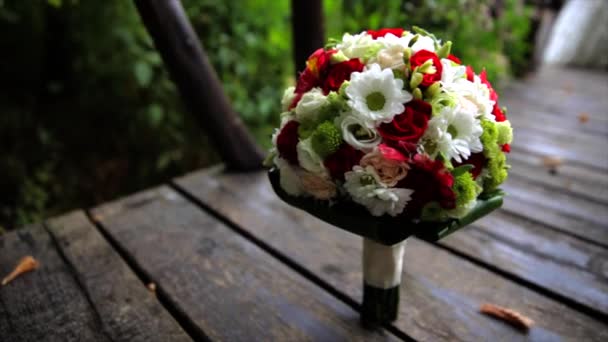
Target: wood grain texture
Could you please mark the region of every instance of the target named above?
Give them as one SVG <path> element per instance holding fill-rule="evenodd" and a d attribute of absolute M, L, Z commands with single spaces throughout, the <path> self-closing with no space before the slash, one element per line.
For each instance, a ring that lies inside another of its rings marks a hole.
<path fill-rule="evenodd" d="M 92 211 L 108 233 L 132 258 L 156 285 L 160 293 L 199 328 L 202 333 L 213 340 L 237 341 L 260 340 L 274 340 L 281 341 L 304 340 L 334 341 L 347 340 L 393 340 L 393 335 L 366 331 L 358 326 L 358 313 L 285 265 L 208 214 L 202 211 L 169 188 L 163 187 L 140 193 L 98 208 Z"/>
<path fill-rule="evenodd" d="M 567 167 L 566 165 L 557 166 L 555 173 L 551 173 L 548 168 L 543 165 L 542 158 L 529 158 L 523 157 L 521 151 L 513 151 L 508 157 L 508 164 L 512 166 L 508 173 L 510 178 L 518 178 L 524 181 L 548 187 L 566 194 L 585 199 L 594 202 L 608 205 L 608 177 L 596 172 L 578 172 L 578 174 L 571 174 L 570 170 L 580 171 L 580 168 Z"/>
<path fill-rule="evenodd" d="M 608 338 L 608 327 L 560 304 L 422 241 L 411 239 L 405 249 L 404 277 L 402 282 L 400 316 L 395 326 L 418 340 L 549 340 L 561 338 L 568 339 L 602 340 Z M 272 192 L 264 173 L 250 174 L 223 174 L 216 170 L 211 172 L 201 171 L 176 180 L 177 184 L 204 203 L 247 231 L 301 265 L 324 281 L 359 301 L 361 296 L 361 239 L 313 218 L 306 213 L 290 207 L 279 200 Z M 486 302 L 512 308 L 539 322 L 526 336 L 505 324 L 479 314 L 479 306 Z"/>
<path fill-rule="evenodd" d="M 500 187 L 510 195 L 511 201 L 518 201 L 529 204 L 538 209 L 536 213 L 530 216 L 532 218 L 541 219 L 545 212 L 550 210 L 560 212 L 570 216 L 587 222 L 596 226 L 603 227 L 608 230 L 608 206 L 572 196 L 558 190 L 526 181 L 516 177 L 512 177 Z M 507 196 L 505 202 L 509 200 Z"/>
<path fill-rule="evenodd" d="M 48 221 L 49 232 L 54 236 L 66 259 L 75 273 L 99 317 L 102 329 L 112 341 L 191 341 L 191 339 L 159 302 L 154 294 L 149 291 L 120 256 L 102 236 L 81 211 L 76 211 Z"/>
<path fill-rule="evenodd" d="M 38 269 L 20 276 L 5 286 L 0 287 L 0 341 L 30 341 L 34 342 L 45 341 L 111 341 L 110 337 L 105 335 L 98 314 L 93 310 L 87 297 L 80 287 L 70 268 L 63 260 L 45 229 L 39 225 L 34 225 L 0 236 L 0 274 L 5 275 L 11 271 L 19 259 L 26 255 L 31 255 L 41 263 Z"/>
<path fill-rule="evenodd" d="M 608 250 L 544 228 L 524 219 L 498 212 L 477 222 L 473 226 L 447 238 L 440 242 L 465 254 L 526 280 L 550 291 L 571 299 L 608 316 Z"/>

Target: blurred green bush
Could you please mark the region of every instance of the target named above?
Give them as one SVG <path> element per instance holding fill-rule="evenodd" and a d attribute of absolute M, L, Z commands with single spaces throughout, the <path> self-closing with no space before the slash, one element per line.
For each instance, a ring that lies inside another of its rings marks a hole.
<path fill-rule="evenodd" d="M 182 107 L 174 86 L 169 79 L 131 1 L 123 0 L 86 1 L 72 0 L 0 0 L 0 228 L 13 228 L 74 207 L 85 207 L 165 181 L 171 177 L 219 161 L 204 134 Z M 277 122 L 282 89 L 293 81 L 289 1 L 263 0 L 252 1 L 184 0 L 184 5 L 234 105 L 261 144 L 268 146 L 269 136 Z M 522 0 L 504 0 L 500 14 L 493 10 L 494 0 L 430 0 L 426 1 L 378 0 L 324 0 L 328 36 L 339 37 L 343 31 L 357 32 L 366 28 L 422 26 L 455 43 L 455 53 L 478 70 L 485 65 L 492 79 L 501 79 L 525 67 L 526 37 L 529 24 L 529 13 L 522 5 Z"/>

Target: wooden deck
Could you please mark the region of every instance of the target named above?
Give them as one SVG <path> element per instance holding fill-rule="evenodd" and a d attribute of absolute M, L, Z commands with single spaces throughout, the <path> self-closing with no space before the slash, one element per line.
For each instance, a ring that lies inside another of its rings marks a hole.
<path fill-rule="evenodd" d="M 272 192 L 264 173 L 227 174 L 217 167 L 193 173 L 166 184 L 86 211 L 80 210 L 0 236 L 0 276 L 8 273 L 21 256 L 32 255 L 41 262 L 41 267 L 0 288 L 0 341 L 161 341 L 216 340 L 234 341 L 357 340 L 537 340 L 608 341 L 608 318 L 608 74 L 577 70 L 545 69 L 529 79 L 512 85 L 502 96 L 516 133 L 509 160 L 512 167 L 505 189 L 509 194 L 502 210 L 434 245 L 411 238 L 406 247 L 399 320 L 380 331 L 364 331 L 357 322 L 362 287 L 360 238 L 330 226 L 281 202 Z M 483 302 L 512 308 L 537 322 L 527 333 L 478 313 Z M 545 157 L 562 159 L 552 174 L 544 164 Z"/>

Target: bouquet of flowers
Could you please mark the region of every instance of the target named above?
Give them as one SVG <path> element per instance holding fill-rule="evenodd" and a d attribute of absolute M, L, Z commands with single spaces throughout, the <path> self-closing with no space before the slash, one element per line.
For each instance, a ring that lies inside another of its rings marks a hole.
<path fill-rule="evenodd" d="M 314 214 L 325 206 L 332 217 L 338 212 L 331 208 L 343 202 L 350 202 L 349 208 L 361 206 L 368 216 L 397 218 L 410 223 L 447 222 L 463 219 L 487 199 L 502 195 L 496 189 L 507 177 L 506 153 L 510 150 L 512 130 L 504 109 L 499 106 L 498 95 L 488 80 L 484 70 L 479 75 L 450 53 L 452 42 L 443 43 L 432 34 L 415 27 L 413 32 L 400 29 L 371 30 L 354 35 L 344 34 L 341 40 L 333 40 L 310 56 L 295 86 L 287 89 L 283 95 L 280 127 L 273 136 L 270 157 L 278 175 L 279 192 L 299 207 L 311 207 Z"/>
<path fill-rule="evenodd" d="M 413 32 L 397 29 L 384 29 L 344 35 L 341 40 L 333 40 L 310 56 L 295 86 L 286 89 L 282 101 L 281 125 L 272 138 L 273 147 L 267 161 L 272 167 L 268 175 L 275 191 L 286 202 L 336 226 L 364 237 L 363 244 L 364 289 L 361 316 L 364 323 L 380 324 L 394 320 L 397 316 L 405 239 L 412 235 L 435 242 L 501 206 L 503 194 L 497 187 L 507 178 L 506 154 L 510 149 L 512 130 L 504 109 L 498 105 L 498 96 L 483 71 L 479 75 L 450 53 L 451 41 L 443 43 L 430 33 L 415 27 Z"/>

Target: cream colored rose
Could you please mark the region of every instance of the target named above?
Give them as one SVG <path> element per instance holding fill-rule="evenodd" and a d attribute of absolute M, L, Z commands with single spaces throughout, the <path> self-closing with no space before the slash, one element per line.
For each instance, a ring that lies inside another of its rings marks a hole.
<path fill-rule="evenodd" d="M 363 168 L 370 166 L 375 170 L 379 178 L 378 181 L 379 181 L 389 187 L 394 187 L 398 182 L 406 177 L 409 169 L 409 165 L 402 161 L 386 159 L 378 149 L 375 150 L 367 154 L 361 159 L 360 164 Z"/>
<path fill-rule="evenodd" d="M 304 191 L 308 193 L 314 197 L 321 200 L 327 200 L 332 198 L 336 196 L 336 187 L 335 183 L 328 179 L 320 176 L 313 173 L 307 172 L 302 172 L 300 176 L 300 180 Z"/>

